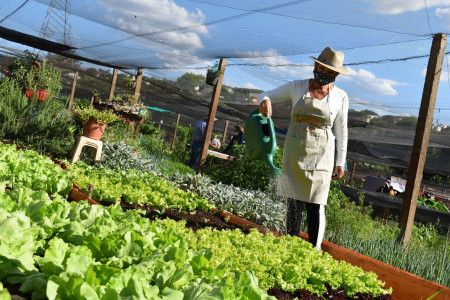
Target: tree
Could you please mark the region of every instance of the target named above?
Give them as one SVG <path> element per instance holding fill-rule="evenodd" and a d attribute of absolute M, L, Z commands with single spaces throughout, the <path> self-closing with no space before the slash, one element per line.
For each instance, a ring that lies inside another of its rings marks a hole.
<path fill-rule="evenodd" d="M 402 117 L 398 120 L 396 125 L 399 126 L 412 127 L 416 127 L 417 123 L 417 118 L 413 116 L 410 116 L 406 117 Z"/>
<path fill-rule="evenodd" d="M 193 91 L 196 86 L 201 86 L 205 85 L 205 81 L 206 79 L 203 75 L 199 75 L 191 73 L 186 73 L 177 79 L 177 83 L 180 88 L 185 90 L 192 91 Z"/>

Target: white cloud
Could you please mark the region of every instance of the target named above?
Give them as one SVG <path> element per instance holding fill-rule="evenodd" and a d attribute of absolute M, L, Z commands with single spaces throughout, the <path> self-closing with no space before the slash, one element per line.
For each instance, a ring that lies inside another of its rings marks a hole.
<path fill-rule="evenodd" d="M 436 16 L 445 20 L 446 25 L 450 30 L 450 7 L 446 8 L 437 8 L 435 12 Z"/>
<path fill-rule="evenodd" d="M 237 83 L 226 76 L 225 75 L 223 84 L 232 87 L 246 88 L 253 89 L 260 89 L 261 91 L 261 88 L 257 86 L 250 82 L 242 83 Z"/>
<path fill-rule="evenodd" d="M 426 0 L 426 2 L 422 0 L 366 0 L 375 10 L 376 12 L 384 14 L 389 14 L 393 15 L 395 14 L 399 14 L 410 11 L 418 11 L 425 8 L 427 6 L 428 8 L 436 6 L 450 6 L 450 0 Z"/>
<path fill-rule="evenodd" d="M 444 18 L 449 16 L 450 14 L 450 8 L 437 8 L 435 12 L 438 17 L 444 17 Z"/>
<path fill-rule="evenodd" d="M 342 75 L 338 77 L 338 80 L 343 81 L 350 81 L 356 85 L 358 89 L 370 93 L 385 96 L 394 96 L 398 94 L 398 93 L 394 86 L 407 85 L 407 84 L 388 79 L 381 78 L 377 78 L 376 75 L 371 72 L 364 69 L 354 70 L 351 68 L 347 68 L 350 74 L 346 75 Z"/>
<path fill-rule="evenodd" d="M 157 0 L 131 0 L 127 1 L 117 0 L 99 0 L 105 5 L 107 13 L 105 18 L 114 23 L 121 30 L 136 35 L 143 35 L 140 37 L 155 42 L 155 48 L 163 45 L 164 48 L 176 48 L 191 51 L 204 47 L 200 35 L 209 36 L 208 29 L 202 24 L 205 18 L 204 14 L 199 10 L 193 12 L 189 12 L 184 8 L 177 5 L 174 1 L 170 0 L 161 1 Z M 183 30 L 172 30 L 178 28 L 186 28 Z"/>
<path fill-rule="evenodd" d="M 383 105 L 383 104 L 376 103 L 356 97 L 349 97 L 349 104 L 350 108 L 354 108 L 355 106 L 359 108 L 372 110 L 373 111 L 380 115 L 383 115 L 387 113 L 385 112 L 391 112 L 391 110 Z"/>
<path fill-rule="evenodd" d="M 253 52 L 249 52 L 237 53 L 237 57 L 240 57 L 246 62 L 264 65 L 268 67 L 270 72 L 273 73 L 281 74 L 285 76 L 289 76 L 296 79 L 304 79 L 312 77 L 313 65 L 303 64 L 293 66 L 294 62 L 283 56 L 279 55 L 277 51 L 272 49 L 261 52 L 257 51 Z"/>
<path fill-rule="evenodd" d="M 251 83 L 245 83 L 243 86 L 243 87 L 251 89 L 258 89 L 260 88 Z"/>

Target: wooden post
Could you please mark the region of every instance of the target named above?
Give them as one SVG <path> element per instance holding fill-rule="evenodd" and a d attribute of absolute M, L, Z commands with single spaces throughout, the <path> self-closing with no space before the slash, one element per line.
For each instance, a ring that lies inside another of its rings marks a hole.
<path fill-rule="evenodd" d="M 205 163 L 212 131 L 216 112 L 220 96 L 221 89 L 225 70 L 227 61 L 225 58 L 221 58 L 219 64 L 219 69 L 220 73 L 217 84 L 214 87 L 210 106 L 208 116 L 206 123 L 205 135 L 203 139 L 203 143 L 196 172 L 198 174 L 200 173 L 202 168 Z"/>
<path fill-rule="evenodd" d="M 440 33 L 434 35 L 430 53 L 423 92 L 416 129 L 415 137 L 412 149 L 410 164 L 408 170 L 407 183 L 399 220 L 400 235 L 398 237 L 397 241 L 405 243 L 409 242 L 415 214 L 419 190 L 422 179 L 425 160 L 429 140 L 439 83 L 442 70 L 442 65 L 445 52 L 447 37 L 445 34 Z"/>
<path fill-rule="evenodd" d="M 108 100 L 109 103 L 114 97 L 114 94 L 117 80 L 118 70 L 119 69 L 114 68 L 111 83 L 109 95 Z"/>
<path fill-rule="evenodd" d="M 89 192 L 88 197 L 90 199 L 92 199 L 93 186 L 92 184 L 88 184 L 88 194 Z"/>
<path fill-rule="evenodd" d="M 175 143 L 176 139 L 177 127 L 178 127 L 181 114 L 178 114 L 177 117 L 176 125 L 175 125 L 173 137 L 171 147 L 172 151 L 173 150 Z"/>
<path fill-rule="evenodd" d="M 355 162 L 354 162 L 352 170 L 350 179 L 348 183 L 349 184 L 351 184 L 353 180 L 354 175 L 357 163 Z"/>
<path fill-rule="evenodd" d="M 139 68 L 137 73 L 136 80 L 134 95 L 135 95 L 135 99 L 136 103 L 139 101 L 141 85 L 142 83 L 143 72 L 143 68 Z"/>
<path fill-rule="evenodd" d="M 69 101 L 68 108 L 68 118 L 69 118 L 73 103 L 74 95 L 76 87 L 77 79 L 78 75 L 78 71 L 77 70 L 74 74 L 74 76 L 72 88 Z"/>
<path fill-rule="evenodd" d="M 222 139 L 222 144 L 225 144 L 227 135 L 227 131 L 229 122 L 229 120 L 226 120 L 225 125 L 225 126 Z"/>

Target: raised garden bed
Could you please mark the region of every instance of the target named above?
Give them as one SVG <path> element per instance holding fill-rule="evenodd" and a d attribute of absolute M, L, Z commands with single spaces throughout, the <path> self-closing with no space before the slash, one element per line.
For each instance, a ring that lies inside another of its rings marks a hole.
<path fill-rule="evenodd" d="M 355 252 L 323 240 L 322 246 L 322 250 L 328 253 L 338 260 L 342 260 L 359 267 L 366 271 L 371 271 L 377 274 L 380 280 L 386 282 L 386 288 L 393 287 L 392 299 L 420 299 L 420 297 L 427 298 L 439 291 L 443 291 L 433 299 L 450 299 L 450 289 L 410 273 L 391 266 Z M 177 218 L 187 220 L 188 224 L 187 226 L 195 230 L 199 228 L 215 226 L 218 228 L 235 228 L 239 227 L 245 229 L 255 228 L 264 234 L 271 233 L 279 237 L 281 233 L 275 232 L 227 212 L 220 212 L 219 215 L 223 220 L 217 219 L 217 215 L 210 214 L 206 212 L 191 214 L 183 214 L 175 211 L 167 210 L 161 214 L 157 212 L 158 208 L 147 207 L 148 214 L 154 216 L 158 215 L 168 217 L 177 220 Z M 98 204 L 81 191 L 75 187 L 71 197 L 75 200 L 87 200 L 93 204 Z M 144 208 L 134 205 L 126 204 L 122 204 L 123 209 L 129 209 Z M 307 235 L 303 232 L 300 237 L 307 240 Z M 288 295 L 283 291 L 279 291 L 280 295 Z M 291 298 L 278 298 L 281 299 L 293 299 Z M 230 223 L 238 227 L 230 226 Z"/>

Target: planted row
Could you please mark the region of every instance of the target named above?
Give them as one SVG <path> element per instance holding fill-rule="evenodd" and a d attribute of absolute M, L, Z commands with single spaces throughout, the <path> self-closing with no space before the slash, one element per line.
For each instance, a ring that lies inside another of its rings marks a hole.
<path fill-rule="evenodd" d="M 42 156 L 35 152 L 30 150 L 24 151 L 17 151 L 15 145 L 9 145 L 0 143 L 0 181 L 6 182 L 9 187 L 21 186 L 36 190 L 41 190 L 46 192 L 51 195 L 60 194 L 66 196 L 71 192 L 73 177 L 70 172 L 64 170 L 50 159 Z"/>
<path fill-rule="evenodd" d="M 323 282 L 329 281 L 334 289 L 344 285 L 349 295 L 359 292 L 370 291 L 373 295 L 383 291 L 375 275 L 336 261 L 297 238 L 289 237 L 276 238 L 271 235 L 265 236 L 255 232 L 244 236 L 239 230 L 218 232 L 211 230 L 199 230 L 197 234 L 185 228 L 184 224 L 171 221 L 156 221 L 152 223 L 140 217 L 137 211 L 123 212 L 118 204 L 106 208 L 66 202 L 60 195 L 55 194 L 52 201 L 46 191 L 34 191 L 17 183 L 11 191 L 4 182 L 0 187 L 0 281 L 21 285 L 20 290 L 25 293 L 31 293 L 35 299 L 46 298 L 54 299 L 69 298 L 113 299 L 126 296 L 151 299 L 192 299 L 202 296 L 214 299 L 263 299 L 268 297 L 263 290 L 271 286 L 288 289 L 299 288 L 309 288 L 317 292 L 323 291 Z"/>
<path fill-rule="evenodd" d="M 211 299 L 274 299 L 259 287 L 257 278 L 250 272 L 244 271 L 237 275 L 230 272 L 227 261 L 213 269 L 210 262 L 212 256 L 211 251 L 203 249 L 194 250 L 180 233 L 163 227 L 157 222 L 152 223 L 140 217 L 136 211 L 123 212 L 119 205 L 114 205 L 107 208 L 100 206 L 90 206 L 86 203 L 68 203 L 58 195 L 51 201 L 46 193 L 18 187 L 13 190 L 6 190 L 3 184 L 0 197 L 0 280 L 6 283 L 19 284 L 21 293 L 31 294 L 33 299 L 120 299 L 124 298 L 137 299 Z"/>
<path fill-rule="evenodd" d="M 162 208 L 173 208 L 185 210 L 195 210 L 193 209 L 209 210 L 215 207 L 207 202 L 207 200 L 191 192 L 181 190 L 173 183 L 162 179 L 150 172 L 141 172 L 134 170 L 113 170 L 105 168 L 99 168 L 80 163 L 72 166 L 71 169 L 76 178 L 75 182 L 83 191 L 88 192 L 88 185 L 92 184 L 94 188 L 92 193 L 94 200 L 99 201 L 115 202 L 124 201 L 129 203 L 141 205 L 158 206 Z"/>

